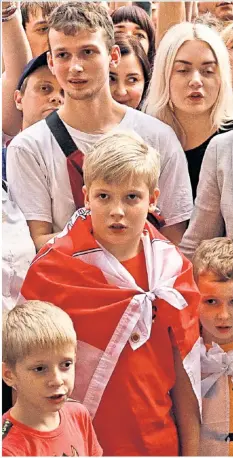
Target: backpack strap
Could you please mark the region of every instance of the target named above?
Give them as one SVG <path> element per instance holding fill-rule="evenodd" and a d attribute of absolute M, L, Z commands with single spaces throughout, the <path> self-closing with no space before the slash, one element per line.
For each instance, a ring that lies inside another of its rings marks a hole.
<path fill-rule="evenodd" d="M 75 143 L 69 133 L 64 124 L 60 118 L 57 113 L 57 111 L 54 111 L 46 117 L 45 120 L 49 128 L 57 141 L 59 145 L 66 157 L 67 157 L 71 154 L 76 150 L 78 149 L 77 145 Z"/>

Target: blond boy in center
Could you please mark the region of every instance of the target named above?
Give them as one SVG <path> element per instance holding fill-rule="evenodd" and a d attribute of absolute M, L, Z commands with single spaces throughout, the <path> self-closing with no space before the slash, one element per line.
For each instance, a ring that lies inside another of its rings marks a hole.
<path fill-rule="evenodd" d="M 72 321 L 63 310 L 49 303 L 38 301 L 28 301 L 21 305 L 18 305 L 3 316 L 3 367 L 2 372 L 5 383 L 15 389 L 17 394 L 16 402 L 12 408 L 3 415 L 2 456 L 102 456 L 102 450 L 98 443 L 89 414 L 85 407 L 69 398 L 73 390 L 74 382 L 77 338 Z"/>
<path fill-rule="evenodd" d="M 195 278 L 201 294 L 201 299 L 199 308 L 201 328 L 201 332 L 203 340 L 201 351 L 202 389 L 203 407 L 203 423 L 201 429 L 201 439 L 200 456 L 233 456 L 233 239 L 223 237 L 203 241 L 196 250 L 193 260 Z"/>
<path fill-rule="evenodd" d="M 41 250 L 29 271 L 22 289 L 23 296 L 51 300 L 70 314 L 79 337 L 79 359 L 77 363 L 77 376 L 73 396 L 83 402 L 90 412 L 97 435 L 106 456 L 158 456 L 197 455 L 199 438 L 199 421 L 198 398 L 200 353 L 198 342 L 199 334 L 197 310 L 199 295 L 194 282 L 191 263 L 181 255 L 178 249 L 162 236 L 147 220 L 147 214 L 154 211 L 158 195 L 159 154 L 136 134 L 130 132 L 116 131 L 101 138 L 85 156 L 84 165 L 84 183 L 85 207 L 75 213 L 63 232 Z M 82 381 L 77 377 L 82 373 Z"/>

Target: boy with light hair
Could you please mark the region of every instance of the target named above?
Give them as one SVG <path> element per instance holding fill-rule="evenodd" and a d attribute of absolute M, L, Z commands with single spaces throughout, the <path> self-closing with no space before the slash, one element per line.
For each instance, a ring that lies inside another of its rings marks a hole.
<path fill-rule="evenodd" d="M 201 294 L 201 299 L 199 307 L 201 330 L 203 341 L 201 348 L 202 391 L 203 405 L 203 423 L 201 427 L 200 456 L 233 456 L 233 392 L 232 388 L 233 372 L 233 240 L 226 237 L 219 237 L 209 240 L 204 240 L 196 250 L 193 260 L 195 278 Z"/>
<path fill-rule="evenodd" d="M 198 378 L 200 357 L 198 341 L 199 333 L 197 311 L 199 295 L 193 279 L 191 263 L 179 253 L 178 249 L 167 240 L 146 220 L 148 211 L 153 213 L 158 198 L 159 154 L 136 134 L 123 131 L 116 131 L 101 138 L 86 156 L 83 167 L 85 207 L 76 212 L 62 233 L 56 237 L 42 249 L 30 268 L 21 292 L 23 296 L 50 300 L 70 314 L 80 340 L 77 375 L 73 396 L 83 402 L 90 412 L 105 455 L 116 456 L 144 456 L 177 455 L 179 450 L 184 455 L 197 455 L 199 439 L 199 415 L 197 397 L 200 384 Z M 171 413 L 171 407 L 175 412 L 176 424 Z M 82 373 L 82 383 L 78 377 Z"/>
<path fill-rule="evenodd" d="M 3 316 L 3 366 L 2 373 L 5 382 L 16 390 L 17 394 L 16 404 L 3 416 L 3 433 L 2 452 L 3 456 L 102 456 L 102 450 L 99 445 L 92 426 L 90 417 L 85 407 L 69 398 L 73 390 L 74 382 L 77 338 L 71 318 L 61 309 L 47 302 L 35 301 L 31 300 L 17 306 Z"/>

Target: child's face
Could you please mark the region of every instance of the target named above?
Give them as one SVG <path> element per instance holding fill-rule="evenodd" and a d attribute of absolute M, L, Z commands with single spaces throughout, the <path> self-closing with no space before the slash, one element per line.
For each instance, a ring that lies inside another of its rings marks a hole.
<path fill-rule="evenodd" d="M 58 411 L 70 395 L 73 390 L 75 373 L 74 369 L 75 365 L 75 346 L 68 344 L 60 349 L 47 351 L 41 350 L 36 351 L 31 355 L 24 358 L 21 362 L 17 362 L 15 368 L 12 372 L 12 385 L 17 389 L 17 402 L 21 409 L 30 412 L 34 412 L 36 415 L 40 413 L 46 414 Z"/>
<path fill-rule="evenodd" d="M 148 187 L 143 179 L 135 179 L 122 184 L 116 183 L 109 184 L 101 180 L 95 180 L 91 185 L 88 192 L 84 186 L 85 206 L 91 210 L 94 237 L 100 243 L 120 260 L 121 255 L 117 253 L 129 253 L 131 257 L 135 256 L 139 247 L 141 235 L 143 231 L 148 211 L 154 211 L 159 191 L 155 190 L 153 196 L 150 197 Z"/>
<path fill-rule="evenodd" d="M 218 277 L 212 272 L 206 272 L 199 276 L 197 284 L 201 295 L 201 299 L 199 307 L 200 321 L 203 327 L 202 333 L 205 343 L 212 343 L 212 341 L 216 343 L 221 344 L 233 342 L 233 280 L 225 281 L 227 282 L 219 281 Z"/>

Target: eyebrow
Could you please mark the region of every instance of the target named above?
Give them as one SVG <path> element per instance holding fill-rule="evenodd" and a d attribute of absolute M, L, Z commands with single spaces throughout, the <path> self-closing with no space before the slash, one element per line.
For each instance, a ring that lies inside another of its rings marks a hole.
<path fill-rule="evenodd" d="M 47 25 L 48 23 L 48 21 L 44 20 L 40 20 L 42 21 L 38 21 L 34 23 L 34 27 L 38 26 L 39 25 Z"/>
<path fill-rule="evenodd" d="M 120 24 L 114 24 L 115 27 L 123 28 L 122 29 L 126 27 L 126 25 L 122 24 L 118 23 Z M 143 29 L 139 26 L 135 24 L 135 28 L 138 30 L 141 30 L 145 32 L 146 33 L 144 30 L 145 29 Z"/>
<path fill-rule="evenodd" d="M 175 63 L 181 63 L 189 65 L 192 65 L 192 63 L 188 61 L 184 60 L 175 60 L 174 64 Z M 208 61 L 201 63 L 201 65 L 205 65 L 216 64 L 218 63 L 214 60 L 210 61 Z"/>

